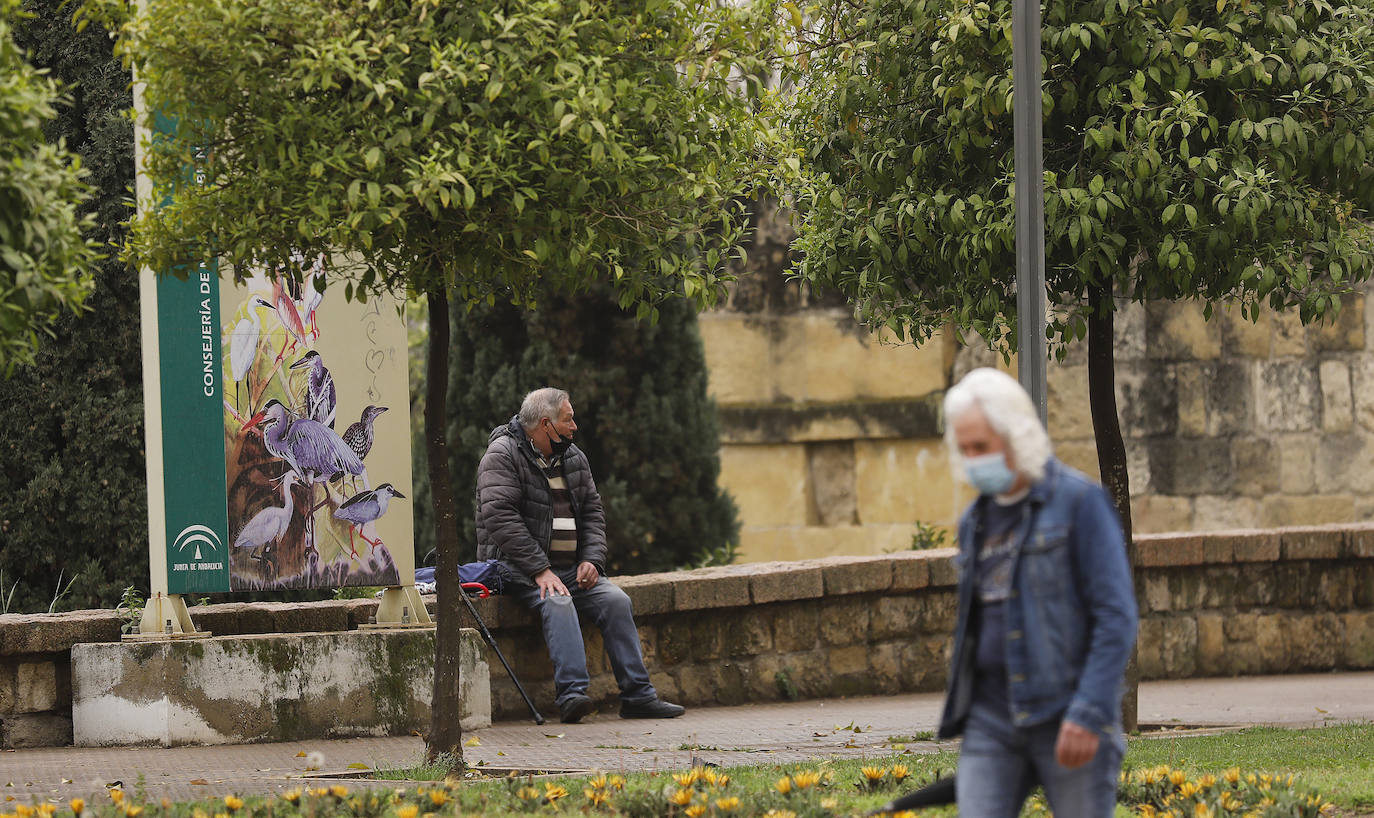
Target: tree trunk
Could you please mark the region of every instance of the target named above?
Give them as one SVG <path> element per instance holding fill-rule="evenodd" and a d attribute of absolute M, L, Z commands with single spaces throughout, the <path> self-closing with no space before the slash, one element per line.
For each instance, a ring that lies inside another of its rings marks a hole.
<path fill-rule="evenodd" d="M 448 293 L 442 289 L 428 294 L 429 320 L 429 338 L 424 429 L 436 540 L 437 626 L 431 726 L 426 739 L 426 756 L 432 762 L 442 756 L 452 757 L 455 773 L 463 770 L 462 733 L 460 722 L 460 587 L 458 579 L 459 547 L 455 504 L 449 465 L 449 448 L 447 440 L 447 405 L 450 335 Z"/>
<path fill-rule="evenodd" d="M 1090 301 L 1095 307 L 1088 320 L 1088 366 L 1089 400 L 1102 483 L 1109 493 L 1117 510 L 1122 525 L 1129 564 L 1136 576 L 1137 553 L 1132 534 L 1129 479 L 1124 441 L 1121 432 L 1115 394 L 1114 309 L 1111 292 L 1095 287 L 1090 293 Z M 1138 728 L 1138 695 L 1139 673 L 1136 651 L 1134 651 L 1126 669 L 1125 690 L 1122 706 L 1123 726 L 1128 733 Z M 1141 598 L 1137 587 L 1136 597 Z"/>

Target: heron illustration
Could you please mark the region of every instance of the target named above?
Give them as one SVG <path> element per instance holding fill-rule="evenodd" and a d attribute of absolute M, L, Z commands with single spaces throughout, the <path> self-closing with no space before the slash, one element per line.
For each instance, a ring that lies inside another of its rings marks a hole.
<path fill-rule="evenodd" d="M 369 405 L 362 412 L 360 420 L 350 425 L 343 434 L 343 440 L 360 459 L 365 459 L 373 446 L 374 440 L 374 421 L 382 413 L 388 411 L 388 407 Z"/>
<path fill-rule="evenodd" d="M 397 490 L 389 483 L 383 483 L 374 490 L 360 492 L 347 500 L 336 509 L 333 516 L 350 524 L 350 550 L 355 560 L 358 556 L 354 542 L 353 533 L 356 528 L 359 536 L 374 548 L 382 542 L 380 538 L 372 539 L 367 536 L 363 529 L 367 523 L 374 523 L 387 512 L 392 497 L 406 499 L 404 495 Z"/>
<path fill-rule="evenodd" d="M 310 491 L 311 508 L 306 515 L 308 538 L 307 552 L 315 551 L 314 524 L 314 484 L 341 479 L 344 475 L 361 476 L 366 488 L 367 482 L 366 472 L 361 460 L 337 433 L 324 424 L 307 418 L 295 419 L 284 404 L 273 398 L 265 407 L 245 424 L 244 431 L 261 424 L 264 446 L 270 454 L 286 463 L 300 478 Z"/>
<path fill-rule="evenodd" d="M 267 307 L 274 310 L 273 305 L 259 296 L 254 296 L 249 300 L 247 317 L 239 320 L 232 329 L 230 340 L 230 377 L 235 383 L 236 407 L 240 406 L 238 385 L 248 376 L 255 358 L 261 335 L 262 329 L 258 307 Z"/>
<path fill-rule="evenodd" d="M 334 429 L 336 411 L 336 389 L 333 377 L 325 366 L 323 359 L 318 352 L 311 350 L 300 359 L 290 365 L 290 369 L 307 369 L 306 409 L 305 417 Z"/>
<path fill-rule="evenodd" d="M 258 559 L 272 564 L 275 571 L 276 567 L 275 558 L 268 554 L 267 546 L 277 544 L 288 529 L 294 514 L 294 506 L 292 490 L 298 479 L 295 472 L 287 471 L 282 478 L 282 491 L 284 504 L 282 507 L 270 506 L 261 510 L 250 519 L 239 532 L 233 544 L 236 549 L 251 548 L 250 559 Z"/>
<path fill-rule="evenodd" d="M 312 339 L 318 339 L 320 334 L 317 319 L 317 311 L 324 297 L 323 289 L 316 286 L 317 277 L 323 279 L 323 267 L 324 255 L 320 254 L 305 280 L 299 305 L 303 320 Z"/>

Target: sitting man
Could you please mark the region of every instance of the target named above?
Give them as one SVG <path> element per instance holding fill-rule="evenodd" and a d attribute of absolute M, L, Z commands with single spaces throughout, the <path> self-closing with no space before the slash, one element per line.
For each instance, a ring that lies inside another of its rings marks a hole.
<path fill-rule="evenodd" d="M 563 723 L 577 723 L 593 710 L 593 702 L 587 695 L 589 677 L 579 617 L 589 617 L 602 632 L 608 656 L 619 685 L 622 718 L 676 718 L 685 708 L 659 699 L 645 667 L 628 595 L 605 579 L 606 540 L 604 511 L 585 454 L 571 443 L 577 427 L 568 394 L 556 388 L 543 388 L 527 394 L 516 417 L 491 432 L 487 450 L 478 466 L 476 525 L 478 558 L 503 560 L 513 578 L 504 590 L 539 612 L 554 671 L 556 698 Z"/>

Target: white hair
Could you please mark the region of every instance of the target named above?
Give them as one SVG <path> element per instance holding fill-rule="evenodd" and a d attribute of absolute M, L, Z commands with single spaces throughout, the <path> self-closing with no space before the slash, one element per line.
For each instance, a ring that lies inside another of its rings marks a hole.
<path fill-rule="evenodd" d="M 526 431 L 534 430 L 541 420 L 547 418 L 554 422 L 558 421 L 563 403 L 569 401 L 569 395 L 566 391 L 552 387 L 544 387 L 528 393 L 523 400 L 519 412 L 520 423 Z"/>
<path fill-rule="evenodd" d="M 949 449 L 952 466 L 957 473 L 963 474 L 962 460 L 954 433 L 954 421 L 974 409 L 982 413 L 991 428 L 1005 443 L 1012 456 L 1015 470 L 1035 483 L 1043 478 L 1046 464 L 1052 453 L 1051 442 L 1029 395 L 1017 381 L 1008 374 L 992 368 L 979 368 L 970 372 L 946 393 L 943 405 L 946 443 Z"/>

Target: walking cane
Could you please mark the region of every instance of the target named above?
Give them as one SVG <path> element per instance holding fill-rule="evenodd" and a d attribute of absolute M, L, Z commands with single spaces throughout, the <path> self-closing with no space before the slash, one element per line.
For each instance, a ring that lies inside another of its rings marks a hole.
<path fill-rule="evenodd" d="M 498 646 L 493 636 L 478 613 L 468 594 L 470 590 L 476 592 L 479 598 L 487 598 L 492 594 L 484 584 L 473 582 L 460 583 L 460 594 L 487 645 L 495 652 L 529 709 L 536 724 L 541 725 L 545 723 L 544 717 L 540 714 Z"/>

